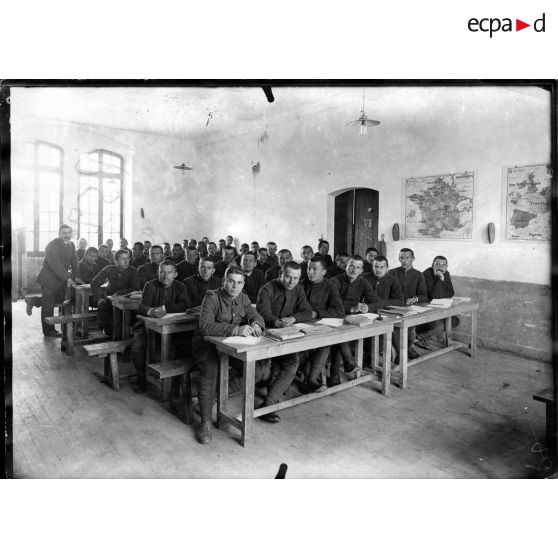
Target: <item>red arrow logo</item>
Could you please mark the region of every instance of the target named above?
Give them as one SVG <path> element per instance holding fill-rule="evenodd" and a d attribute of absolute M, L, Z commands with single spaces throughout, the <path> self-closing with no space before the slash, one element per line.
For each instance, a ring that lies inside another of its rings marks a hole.
<path fill-rule="evenodd" d="M 516 19 L 516 31 L 519 31 L 528 27 L 530 27 L 530 24 L 523 22 L 522 20 Z"/>

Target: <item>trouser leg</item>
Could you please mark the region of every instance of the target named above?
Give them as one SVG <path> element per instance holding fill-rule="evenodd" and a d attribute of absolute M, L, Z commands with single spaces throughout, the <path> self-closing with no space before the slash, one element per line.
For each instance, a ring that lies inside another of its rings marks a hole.
<path fill-rule="evenodd" d="M 356 366 L 354 358 L 352 354 L 350 344 L 347 342 L 339 344 L 339 348 L 345 372 L 349 372 L 353 370 Z"/>
<path fill-rule="evenodd" d="M 334 345 L 330 347 L 331 352 L 330 355 L 331 364 L 330 368 L 329 385 L 333 385 L 340 382 L 339 370 L 341 362 L 341 354 L 339 345 Z"/>
<path fill-rule="evenodd" d="M 320 376 L 325 365 L 327 361 L 329 351 L 329 347 L 322 347 L 310 352 L 310 370 L 308 376 L 307 382 L 310 384 L 317 384 L 321 383 Z"/>
<path fill-rule="evenodd" d="M 200 409 L 201 421 L 211 421 L 212 413 L 216 390 L 217 380 L 219 373 L 219 364 L 217 351 L 212 345 L 208 344 L 193 346 L 193 352 L 196 363 L 200 371 L 198 377 L 198 400 Z"/>
<path fill-rule="evenodd" d="M 55 304 L 63 302 L 65 295 L 65 285 L 57 287 L 41 287 L 42 291 L 41 316 L 42 328 L 44 334 L 46 334 L 55 331 L 55 327 L 46 323 L 45 318 L 53 316 Z"/>
<path fill-rule="evenodd" d="M 105 332 L 108 336 L 112 337 L 113 331 L 113 314 L 112 303 L 107 300 L 103 299 L 99 301 L 97 314 L 99 329 Z"/>
<path fill-rule="evenodd" d="M 285 393 L 295 377 L 299 362 L 298 355 L 297 353 L 274 358 L 272 361 L 278 363 L 280 367 L 278 375 L 271 383 L 269 387 L 265 402 L 266 405 L 271 405 L 277 403 Z"/>
<path fill-rule="evenodd" d="M 137 385 L 142 388 L 146 388 L 146 363 L 147 341 L 147 334 L 146 329 L 142 322 L 139 322 L 135 327 L 133 333 L 132 358 L 137 374 L 136 386 Z"/>

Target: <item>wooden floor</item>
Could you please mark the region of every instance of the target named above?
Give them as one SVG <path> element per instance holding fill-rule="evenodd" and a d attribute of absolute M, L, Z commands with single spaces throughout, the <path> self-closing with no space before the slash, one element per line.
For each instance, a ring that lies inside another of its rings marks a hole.
<path fill-rule="evenodd" d="M 102 359 L 87 357 L 80 347 L 73 358 L 62 354 L 57 339 L 43 339 L 37 308 L 29 318 L 22 301 L 13 304 L 13 326 L 14 476 L 20 478 L 273 478 L 281 462 L 289 464 L 288 478 L 520 478 L 548 476 L 535 443 L 544 441 L 545 406 L 532 400 L 532 394 L 550 384 L 550 365 L 480 348 L 478 358 L 473 360 L 458 350 L 409 369 L 409 389 L 401 390 L 392 385 L 389 399 L 365 385 L 280 412 L 283 421 L 276 425 L 256 421 L 254 445 L 245 449 L 238 444 L 238 433 L 215 430 L 212 444 L 205 446 L 196 443 L 194 426 L 187 426 L 153 395 L 136 395 L 125 378 L 119 392 L 102 385 L 92 372 L 102 370 Z M 132 372 L 132 363 L 123 363 L 122 370 Z"/>

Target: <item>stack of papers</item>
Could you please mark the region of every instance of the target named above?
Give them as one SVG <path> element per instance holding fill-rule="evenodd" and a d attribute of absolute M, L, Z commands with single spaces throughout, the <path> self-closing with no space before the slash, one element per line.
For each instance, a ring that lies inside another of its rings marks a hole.
<path fill-rule="evenodd" d="M 292 326 L 306 334 L 323 333 L 330 331 L 331 327 L 324 325 L 318 325 L 303 323 L 295 324 Z"/>
<path fill-rule="evenodd" d="M 231 336 L 223 339 L 223 342 L 229 344 L 233 344 L 247 346 L 254 345 L 260 342 L 264 337 L 248 336 L 249 337 L 241 336 Z"/>
<path fill-rule="evenodd" d="M 441 308 L 448 308 L 452 305 L 453 301 L 453 298 L 442 298 L 438 299 L 432 299 L 432 300 L 429 304 L 430 307 Z"/>
<path fill-rule="evenodd" d="M 374 313 L 362 313 L 364 314 L 349 315 L 345 317 L 345 322 L 354 325 L 358 325 L 362 326 L 369 325 L 376 319 L 380 316 Z"/>
<path fill-rule="evenodd" d="M 344 322 L 344 318 L 323 318 L 316 322 L 316 324 L 329 326 L 332 327 L 338 327 L 342 326 Z"/>

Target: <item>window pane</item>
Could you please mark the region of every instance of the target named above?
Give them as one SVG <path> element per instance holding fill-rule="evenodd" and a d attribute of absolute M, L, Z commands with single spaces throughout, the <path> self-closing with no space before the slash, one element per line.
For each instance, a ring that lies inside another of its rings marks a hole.
<path fill-rule="evenodd" d="M 38 149 L 37 154 L 38 158 L 37 161 L 39 166 L 46 166 L 56 168 L 60 168 L 61 164 L 61 153 L 59 149 L 51 146 L 39 143 L 37 146 Z"/>
<path fill-rule="evenodd" d="M 32 251 L 34 250 L 33 241 L 33 231 L 27 231 L 26 234 L 25 239 L 26 243 L 25 250 L 28 251 Z"/>

